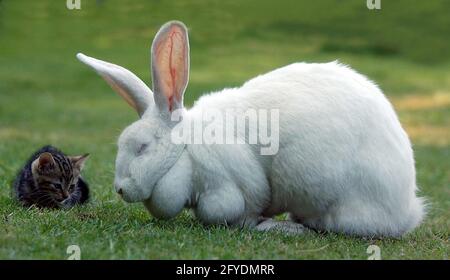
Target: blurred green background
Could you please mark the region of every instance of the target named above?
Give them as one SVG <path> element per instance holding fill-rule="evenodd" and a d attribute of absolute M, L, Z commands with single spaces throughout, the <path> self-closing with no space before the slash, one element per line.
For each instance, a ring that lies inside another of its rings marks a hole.
<path fill-rule="evenodd" d="M 239 1 L 179 1 L 81 0 L 81 10 L 68 10 L 65 0 L 0 0 L 0 258 L 67 258 L 66 246 L 77 243 L 82 249 L 82 258 L 154 258 L 232 258 L 315 259 L 367 258 L 366 249 L 371 243 L 380 246 L 382 258 L 419 258 L 448 259 L 450 218 L 450 17 L 450 1 L 442 0 L 422 1 L 382 1 L 382 10 L 368 10 L 366 0 L 282 1 L 261 0 Z M 181 20 L 189 27 L 191 47 L 191 76 L 185 99 L 189 106 L 203 93 L 231 86 L 238 86 L 251 77 L 297 61 L 326 62 L 338 59 L 377 82 L 393 104 L 414 144 L 419 185 L 431 204 L 429 217 L 421 227 L 401 240 L 364 240 L 336 234 L 307 234 L 295 237 L 272 233 L 260 233 L 199 225 L 187 212 L 175 220 L 165 222 L 152 219 L 141 205 L 126 205 L 114 194 L 112 186 L 116 148 L 115 141 L 121 130 L 136 118 L 135 113 L 94 73 L 75 59 L 75 53 L 80 52 L 121 65 L 131 70 L 150 85 L 149 50 L 154 34 L 163 23 L 173 19 Z M 89 205 L 67 211 L 43 211 L 21 209 L 11 201 L 9 185 L 15 174 L 30 154 L 41 146 L 50 143 L 59 147 L 69 154 L 92 153 L 84 175 L 92 186 L 93 198 Z"/>

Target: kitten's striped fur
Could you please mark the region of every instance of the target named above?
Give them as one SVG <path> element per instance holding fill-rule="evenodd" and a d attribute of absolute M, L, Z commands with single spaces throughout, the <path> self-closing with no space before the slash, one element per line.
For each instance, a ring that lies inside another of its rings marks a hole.
<path fill-rule="evenodd" d="M 88 155 L 69 157 L 54 147 L 50 146 L 45 146 L 36 152 L 30 159 L 25 166 L 19 173 L 14 184 L 14 191 L 16 199 L 25 207 L 35 205 L 39 207 L 56 208 L 68 208 L 86 202 L 89 196 L 89 190 L 87 184 L 81 177 L 81 171 L 84 163 Z"/>

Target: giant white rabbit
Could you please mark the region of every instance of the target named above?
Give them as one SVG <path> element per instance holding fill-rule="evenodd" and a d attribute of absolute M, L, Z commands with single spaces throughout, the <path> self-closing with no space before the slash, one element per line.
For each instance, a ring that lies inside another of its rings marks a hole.
<path fill-rule="evenodd" d="M 424 217 L 424 200 L 417 196 L 415 166 L 411 144 L 390 103 L 375 84 L 350 68 L 337 62 L 325 63 L 294 63 L 249 80 L 239 88 L 229 88 L 204 95 L 189 110 L 184 107 L 183 98 L 189 77 L 189 43 L 187 30 L 183 22 L 171 21 L 162 26 L 156 35 L 151 48 L 151 67 L 153 90 L 131 72 L 119 66 L 89 57 L 80 53 L 77 58 L 100 74 L 114 90 L 126 100 L 138 113 L 139 119 L 124 130 L 119 138 L 114 185 L 116 190 L 126 202 L 143 202 L 150 213 L 157 218 L 173 218 L 185 208 L 193 209 L 196 217 L 206 224 L 216 223 L 253 228 L 264 231 L 274 229 L 292 233 L 301 233 L 305 227 L 321 231 L 330 231 L 362 236 L 400 236 L 418 226 Z M 173 141 L 173 130 L 186 122 L 205 122 L 204 112 L 213 109 L 222 113 L 231 108 L 238 114 L 252 110 L 278 110 L 278 128 L 270 131 L 277 134 L 279 141 L 277 152 L 272 154 L 261 154 L 262 143 L 248 143 L 249 135 L 233 133 L 245 143 L 220 144 L 179 142 Z M 275 221 L 272 217 L 281 213 L 290 213 L 287 221 Z M 179 117 L 173 118 L 173 112 L 177 112 Z"/>

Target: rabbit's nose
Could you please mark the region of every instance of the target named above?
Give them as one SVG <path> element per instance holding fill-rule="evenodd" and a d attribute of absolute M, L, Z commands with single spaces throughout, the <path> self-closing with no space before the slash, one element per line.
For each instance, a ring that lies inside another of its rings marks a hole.
<path fill-rule="evenodd" d="M 114 188 L 119 195 L 123 195 L 123 190 L 121 186 L 116 182 L 114 184 Z"/>
<path fill-rule="evenodd" d="M 123 195 L 123 191 L 122 188 L 117 188 L 117 193 L 122 196 Z"/>

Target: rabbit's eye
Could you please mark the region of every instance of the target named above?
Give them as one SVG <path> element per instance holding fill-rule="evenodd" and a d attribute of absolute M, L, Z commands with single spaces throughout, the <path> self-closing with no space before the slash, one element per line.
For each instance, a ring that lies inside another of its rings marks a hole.
<path fill-rule="evenodd" d="M 141 155 L 145 150 L 148 146 L 148 144 L 142 144 L 137 151 L 137 155 Z"/>

